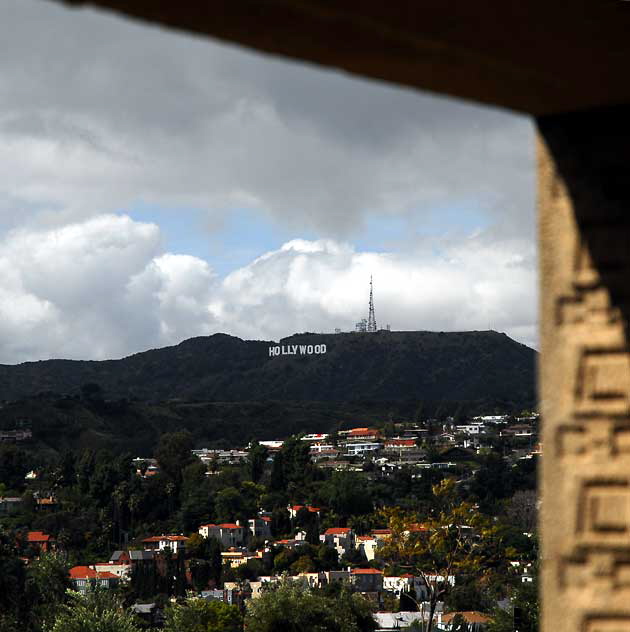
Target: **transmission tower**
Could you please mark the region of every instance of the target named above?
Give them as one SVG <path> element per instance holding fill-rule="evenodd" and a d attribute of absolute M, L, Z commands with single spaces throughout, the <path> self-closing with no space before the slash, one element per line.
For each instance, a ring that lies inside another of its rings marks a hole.
<path fill-rule="evenodd" d="M 373 298 L 373 286 L 372 275 L 370 278 L 370 287 L 369 310 L 367 326 L 367 332 L 377 332 L 377 325 L 375 317 L 374 303 Z"/>

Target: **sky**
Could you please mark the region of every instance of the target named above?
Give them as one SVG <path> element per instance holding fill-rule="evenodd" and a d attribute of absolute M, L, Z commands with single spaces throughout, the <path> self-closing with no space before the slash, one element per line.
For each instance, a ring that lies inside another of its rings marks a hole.
<path fill-rule="evenodd" d="M 393 86 L 141 24 L 91 10 L 71 10 L 45 0 L 0 0 L 0 248 L 0 363 L 10 364 L 47 358 L 106 359 L 172 344 L 191 337 L 222 332 L 249 339 L 276 340 L 296 332 L 350 331 L 367 312 L 370 275 L 374 280 L 377 323 L 395 330 L 499 330 L 530 346 L 537 346 L 534 137 L 529 117 Z"/>

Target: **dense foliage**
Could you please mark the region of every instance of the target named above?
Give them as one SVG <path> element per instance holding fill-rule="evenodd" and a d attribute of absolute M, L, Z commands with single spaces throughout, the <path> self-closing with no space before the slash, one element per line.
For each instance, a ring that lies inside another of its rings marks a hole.
<path fill-rule="evenodd" d="M 471 401 L 494 405 L 499 403 L 521 409 L 535 404 L 535 351 L 495 331 L 458 333 L 382 331 L 368 336 L 356 334 L 301 334 L 282 340 L 281 344 L 326 344 L 328 353 L 321 355 L 283 355 L 269 358 L 269 342 L 243 340 L 222 334 L 188 340 L 176 346 L 137 354 L 121 360 L 97 362 L 55 360 L 0 367 L 0 391 L 6 399 L 16 399 L 51 390 L 63 394 L 79 394 L 96 404 L 101 397 L 116 399 L 125 398 L 155 401 L 173 398 L 209 401 L 252 401 L 277 400 L 342 402 L 359 400 L 400 401 L 412 399 L 428 401 Z M 81 385 L 97 385 L 81 394 Z"/>

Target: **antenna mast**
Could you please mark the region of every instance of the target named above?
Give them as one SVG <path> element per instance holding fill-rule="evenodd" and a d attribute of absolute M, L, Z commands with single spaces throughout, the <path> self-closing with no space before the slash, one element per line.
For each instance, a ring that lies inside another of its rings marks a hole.
<path fill-rule="evenodd" d="M 377 332 L 377 325 L 375 317 L 374 305 L 373 296 L 373 286 L 372 275 L 370 278 L 370 289 L 369 308 L 369 312 L 367 326 L 367 332 Z"/>

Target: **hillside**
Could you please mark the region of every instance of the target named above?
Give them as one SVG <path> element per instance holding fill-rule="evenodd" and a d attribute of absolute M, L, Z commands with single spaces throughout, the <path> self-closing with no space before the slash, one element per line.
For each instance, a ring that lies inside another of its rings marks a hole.
<path fill-rule="evenodd" d="M 274 342 L 242 340 L 225 334 L 189 339 L 176 346 L 139 353 L 119 360 L 97 361 L 50 360 L 13 365 L 0 365 L 0 400 L 15 400 L 46 392 L 76 395 L 85 383 L 98 383 L 108 399 L 133 399 L 147 402 L 177 399 L 190 401 L 227 402 L 276 400 L 335 402 L 360 401 L 400 401 L 404 400 L 484 402 L 508 408 L 525 408 L 535 405 L 535 351 L 497 332 L 382 332 L 374 334 L 298 334 L 280 341 L 279 345 L 307 344 L 327 346 L 327 353 L 320 355 L 283 355 L 270 357 L 268 349 Z"/>

